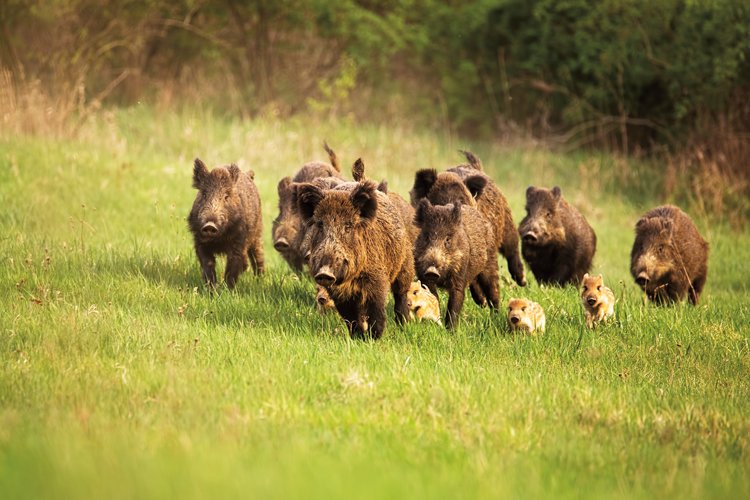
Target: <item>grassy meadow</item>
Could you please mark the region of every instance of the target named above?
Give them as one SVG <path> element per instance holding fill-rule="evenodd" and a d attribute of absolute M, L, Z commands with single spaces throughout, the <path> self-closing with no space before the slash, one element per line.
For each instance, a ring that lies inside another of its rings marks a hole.
<path fill-rule="evenodd" d="M 407 128 L 312 121 L 236 121 L 197 111 L 163 114 L 139 107 L 98 113 L 71 140 L 0 133 L 0 496 L 7 498 L 400 497 L 749 497 L 750 486 L 750 236 L 692 212 L 711 249 L 708 282 L 701 305 L 659 308 L 646 304 L 628 273 L 634 223 L 642 212 L 663 202 L 661 180 L 645 175 L 646 165 L 605 155 L 552 153 L 528 143 L 516 146 L 463 142 L 459 138 Z M 370 178 L 387 178 L 390 189 L 407 196 L 417 168 L 447 168 L 462 161 L 458 148 L 475 150 L 510 202 L 516 223 L 522 218 L 526 185 L 560 185 L 567 199 L 581 209 L 599 235 L 595 266 L 618 296 L 615 321 L 595 331 L 586 330 L 577 289 L 540 288 L 531 276 L 526 290 L 513 285 L 501 260 L 501 297 L 526 296 L 541 303 L 547 313 L 547 333 L 534 338 L 507 334 L 504 317 L 466 302 L 461 325 L 453 334 L 434 324 L 394 325 L 391 302 L 386 335 L 378 342 L 350 341 L 339 318 L 315 313 L 313 281 L 290 272 L 270 243 L 271 221 L 277 212 L 276 182 L 309 160 L 325 159 L 324 138 L 335 149 L 347 170 L 356 157 L 363 157 Z M 203 289 L 185 218 L 192 203 L 191 168 L 196 155 L 211 166 L 231 162 L 254 169 L 262 200 L 267 271 L 260 279 L 243 273 L 236 290 L 210 295 Z"/>

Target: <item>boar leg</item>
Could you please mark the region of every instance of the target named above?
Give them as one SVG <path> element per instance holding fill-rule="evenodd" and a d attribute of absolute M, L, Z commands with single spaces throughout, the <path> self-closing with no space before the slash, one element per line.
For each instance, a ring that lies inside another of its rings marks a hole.
<path fill-rule="evenodd" d="M 558 264 L 550 277 L 550 283 L 557 284 L 563 286 L 571 281 L 571 267 L 567 264 Z"/>
<path fill-rule="evenodd" d="M 414 276 L 413 268 L 411 270 L 408 261 L 402 268 L 391 286 L 391 290 L 394 300 L 394 310 L 396 322 L 401 325 L 409 318 L 410 312 L 407 303 L 407 295 Z"/>
<path fill-rule="evenodd" d="M 482 307 L 487 306 L 487 299 L 479 284 L 476 280 L 471 283 L 469 287 L 472 298 L 476 304 Z"/>
<path fill-rule="evenodd" d="M 449 296 L 445 320 L 447 329 L 454 329 L 457 325 L 462 308 L 465 296 L 465 283 L 455 284 L 449 289 Z"/>
<path fill-rule="evenodd" d="M 349 300 L 347 301 L 336 301 L 335 306 L 339 314 L 344 321 L 351 337 L 356 338 L 361 338 L 364 332 L 361 326 L 362 319 L 361 314 L 361 308 L 358 302 L 354 300 Z"/>
<path fill-rule="evenodd" d="M 248 252 L 248 256 L 255 275 L 258 275 L 264 273 L 264 256 L 262 244 L 261 242 L 255 242 L 255 244 L 250 246 Z"/>
<path fill-rule="evenodd" d="M 702 291 L 705 285 L 706 280 L 706 276 L 700 276 L 693 281 L 691 287 L 689 291 L 689 300 L 692 305 L 697 305 L 699 301 Z"/>
<path fill-rule="evenodd" d="M 524 267 L 519 254 L 517 237 L 514 245 L 504 244 L 500 251 L 502 255 L 506 258 L 509 272 L 513 280 L 520 286 L 526 286 L 526 280 Z"/>
<path fill-rule="evenodd" d="M 197 257 L 201 266 L 202 272 L 202 277 L 203 281 L 212 287 L 216 285 L 216 272 L 215 267 L 216 263 L 215 254 L 207 251 L 201 247 L 197 247 L 196 250 Z"/>
<path fill-rule="evenodd" d="M 231 289 L 233 289 L 239 276 L 248 266 L 246 253 L 238 253 L 230 252 L 227 256 L 227 263 L 225 273 L 225 279 L 227 286 Z"/>
<path fill-rule="evenodd" d="M 385 294 L 382 298 L 378 297 L 365 305 L 368 313 L 369 334 L 373 340 L 380 339 L 386 327 L 385 298 Z"/>
<path fill-rule="evenodd" d="M 479 274 L 477 281 L 486 296 L 491 308 L 497 309 L 499 305 L 499 279 L 497 267 L 491 265 L 485 271 Z"/>

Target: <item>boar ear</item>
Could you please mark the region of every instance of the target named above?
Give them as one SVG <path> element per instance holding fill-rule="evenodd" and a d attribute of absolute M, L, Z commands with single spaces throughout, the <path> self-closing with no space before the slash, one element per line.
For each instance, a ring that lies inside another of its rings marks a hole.
<path fill-rule="evenodd" d="M 663 231 L 667 236 L 671 237 L 673 233 L 674 226 L 673 225 L 673 221 L 670 219 L 664 219 L 662 222 Z"/>
<path fill-rule="evenodd" d="M 583 281 L 587 280 L 590 276 L 589 273 L 585 273 L 582 279 L 582 281 Z"/>
<path fill-rule="evenodd" d="M 284 197 L 289 190 L 292 183 L 291 178 L 288 176 L 281 179 L 278 184 L 277 188 L 277 192 L 280 198 Z"/>
<path fill-rule="evenodd" d="M 560 199 L 561 195 L 561 190 L 559 186 L 554 186 L 551 192 L 554 198 L 558 200 Z"/>
<path fill-rule="evenodd" d="M 471 152 L 466 150 L 458 150 L 463 153 L 469 163 L 470 166 L 475 169 L 481 171 L 483 170 L 482 162 L 478 157 Z"/>
<path fill-rule="evenodd" d="M 315 185 L 307 183 L 300 183 L 296 190 L 298 207 L 304 220 L 309 220 L 313 215 L 316 208 L 324 196 L 323 191 Z"/>
<path fill-rule="evenodd" d="M 476 175 L 468 177 L 464 181 L 464 183 L 473 197 L 477 200 L 483 192 L 483 191 L 487 184 L 487 179 L 480 175 Z"/>
<path fill-rule="evenodd" d="M 376 186 L 373 182 L 367 181 L 359 184 L 352 192 L 350 196 L 350 199 L 355 208 L 358 209 L 360 216 L 365 219 L 371 219 L 375 217 L 378 205 L 376 190 Z"/>
<path fill-rule="evenodd" d="M 414 224 L 420 227 L 424 225 L 426 219 L 426 215 L 429 210 L 432 206 L 429 200 L 425 198 L 422 198 L 418 205 L 415 215 Z"/>
<path fill-rule="evenodd" d="M 246 172 L 246 173 L 250 179 L 250 180 L 254 180 L 255 178 L 255 174 L 254 170 L 250 169 Z"/>
<path fill-rule="evenodd" d="M 528 186 L 526 191 L 526 195 L 527 201 L 535 191 L 537 189 L 533 186 Z"/>
<path fill-rule="evenodd" d="M 324 142 L 324 148 L 327 153 L 329 157 L 329 160 L 333 168 L 338 172 L 340 172 L 340 166 L 339 166 L 337 157 L 335 153 L 329 146 L 325 140 Z"/>
<path fill-rule="evenodd" d="M 413 188 L 411 192 L 412 204 L 426 197 L 432 187 L 437 179 L 437 171 L 434 169 L 422 169 L 417 172 L 415 176 L 415 180 Z"/>
<path fill-rule="evenodd" d="M 461 219 L 462 210 L 461 209 L 462 205 L 460 201 L 457 201 L 452 204 L 450 216 L 451 220 L 456 223 L 460 223 Z"/>
<path fill-rule="evenodd" d="M 193 177 L 193 187 L 199 190 L 207 176 L 208 178 L 209 173 L 207 168 L 203 161 L 198 158 L 196 158 L 194 162 Z"/>
<path fill-rule="evenodd" d="M 377 190 L 382 192 L 385 194 L 389 193 L 388 192 L 388 183 L 386 180 L 382 180 L 378 185 Z"/>
<path fill-rule="evenodd" d="M 364 164 L 361 158 L 358 158 L 355 162 L 352 168 L 352 176 L 355 181 L 359 182 L 365 180 L 365 169 Z"/>
<path fill-rule="evenodd" d="M 227 169 L 230 175 L 230 177 L 233 183 L 237 182 L 241 173 L 241 171 L 237 165 L 236 164 L 232 164 L 227 167 Z"/>

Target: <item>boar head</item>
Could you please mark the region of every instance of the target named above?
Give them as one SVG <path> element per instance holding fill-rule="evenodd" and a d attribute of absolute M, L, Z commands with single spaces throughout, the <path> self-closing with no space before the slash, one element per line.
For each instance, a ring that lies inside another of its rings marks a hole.
<path fill-rule="evenodd" d="M 209 171 L 203 161 L 196 157 L 194 164 L 193 175 L 193 187 L 198 190 L 190 215 L 191 223 L 200 241 L 209 242 L 221 238 L 228 228 L 233 226 L 241 216 L 241 200 L 236 185 L 241 173 L 239 167 L 234 164 L 224 167 L 218 167 Z"/>
<path fill-rule="evenodd" d="M 415 225 L 421 229 L 415 244 L 415 265 L 418 277 L 429 284 L 434 283 L 442 283 L 460 267 L 464 252 L 461 228 L 461 202 L 453 203 L 444 206 L 434 205 L 424 198 L 419 204 L 415 216 Z"/>
<path fill-rule="evenodd" d="M 519 233 L 524 244 L 532 246 L 544 246 L 553 241 L 561 241 L 565 239 L 565 230 L 559 212 L 561 205 L 562 197 L 560 188 L 556 186 L 551 190 L 529 186 L 526 192 L 526 215 L 519 225 Z"/>
<path fill-rule="evenodd" d="M 653 296 L 659 283 L 681 261 L 674 245 L 673 234 L 673 224 L 672 220 L 659 217 L 641 218 L 636 225 L 636 237 L 631 255 L 631 272 L 637 283 L 649 296 Z"/>
<path fill-rule="evenodd" d="M 345 283 L 357 277 L 366 267 L 366 259 L 368 232 L 377 214 L 378 204 L 376 185 L 370 181 L 359 183 L 349 191 L 343 190 L 324 190 L 314 184 L 308 183 L 300 184 L 297 194 L 299 211 L 307 227 L 310 248 L 309 261 L 310 270 L 316 282 L 321 286 L 328 287 Z"/>

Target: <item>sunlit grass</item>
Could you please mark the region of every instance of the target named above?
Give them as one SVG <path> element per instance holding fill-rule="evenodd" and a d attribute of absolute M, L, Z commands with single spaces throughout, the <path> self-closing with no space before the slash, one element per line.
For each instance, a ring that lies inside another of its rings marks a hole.
<path fill-rule="evenodd" d="M 643 211 L 663 201 L 655 184 L 640 178 L 639 165 L 600 155 L 560 155 L 538 150 L 469 143 L 408 129 L 305 122 L 232 121 L 197 112 L 156 116 L 145 108 L 99 115 L 75 140 L 0 137 L 0 298 L 0 491 L 10 497 L 198 497 L 217 496 L 302 497 L 540 496 L 561 497 L 747 496 L 750 492 L 750 294 L 750 236 L 701 220 L 696 221 L 711 245 L 709 281 L 700 307 L 657 308 L 645 304 L 627 271 L 634 222 Z M 521 294 L 541 303 L 548 315 L 548 332 L 535 338 L 508 335 L 503 318 L 467 302 L 459 330 L 451 334 L 434 324 L 395 325 L 390 307 L 386 335 L 378 342 L 350 341 L 336 315 L 322 317 L 313 310 L 313 283 L 288 271 L 270 245 L 270 221 L 276 214 L 276 182 L 308 160 L 326 158 L 321 143 L 326 138 L 346 167 L 362 156 L 371 177 L 388 179 L 390 188 L 406 196 L 417 168 L 446 168 L 461 161 L 457 148 L 474 149 L 508 198 L 518 223 L 526 185 L 561 185 L 564 195 L 584 212 L 599 235 L 595 266 L 618 297 L 615 320 L 594 332 L 585 329 L 577 290 L 513 286 L 502 261 L 502 301 Z M 262 200 L 268 273 L 261 278 L 243 274 L 236 290 L 209 295 L 202 288 L 185 221 L 194 194 L 190 186 L 191 162 L 198 155 L 211 165 L 233 162 L 255 170 Z"/>

